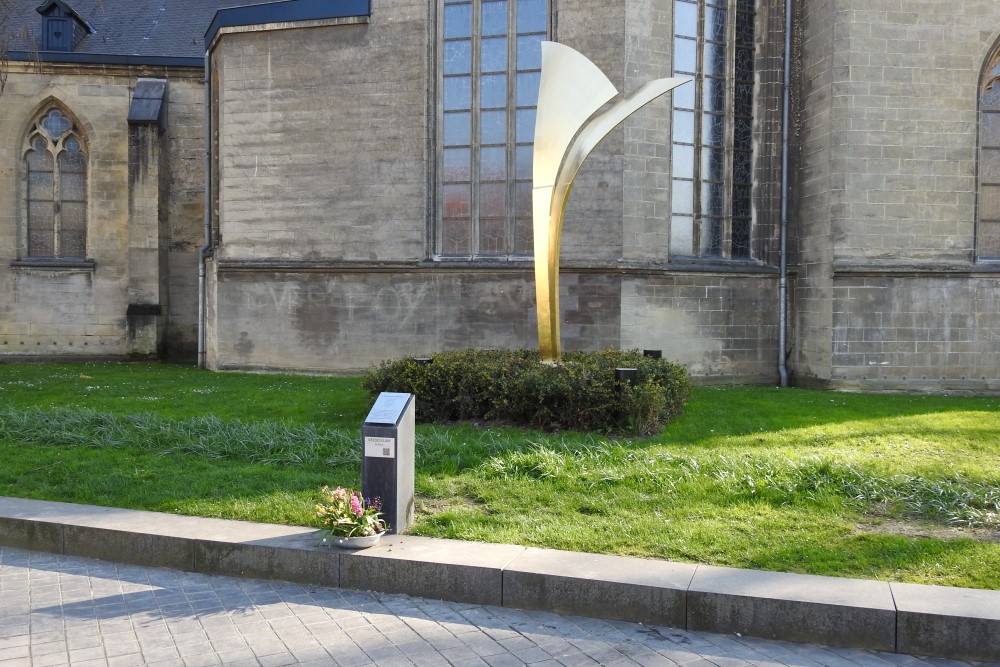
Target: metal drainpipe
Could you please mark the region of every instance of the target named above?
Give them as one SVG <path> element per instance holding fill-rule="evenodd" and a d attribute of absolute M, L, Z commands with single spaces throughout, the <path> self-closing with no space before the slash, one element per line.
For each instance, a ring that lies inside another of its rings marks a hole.
<path fill-rule="evenodd" d="M 787 332 L 788 326 L 788 287 L 787 283 L 788 261 L 787 238 L 788 232 L 789 167 L 790 121 L 793 13 L 793 0 L 785 0 L 785 31 L 783 87 L 782 136 L 782 153 L 780 207 L 780 266 L 779 289 L 779 365 L 780 387 L 787 387 L 789 374 L 786 362 Z"/>
<path fill-rule="evenodd" d="M 205 186 L 204 223 L 204 243 L 199 252 L 198 349 L 198 368 L 206 368 L 206 259 L 212 249 L 211 226 L 211 212 L 212 200 L 211 181 L 212 175 L 211 152 L 212 141 L 211 132 L 211 86 L 210 53 L 207 49 L 205 56 L 205 103 Z"/>

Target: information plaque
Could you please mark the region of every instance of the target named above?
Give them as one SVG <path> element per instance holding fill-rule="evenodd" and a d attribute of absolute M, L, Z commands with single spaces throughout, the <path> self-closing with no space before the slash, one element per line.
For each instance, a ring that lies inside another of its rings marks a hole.
<path fill-rule="evenodd" d="M 388 533 L 401 533 L 412 523 L 414 508 L 415 418 L 415 397 L 408 393 L 383 392 L 378 396 L 362 427 L 362 495 L 367 499 L 377 498 L 381 501 L 383 518 L 388 525 Z"/>

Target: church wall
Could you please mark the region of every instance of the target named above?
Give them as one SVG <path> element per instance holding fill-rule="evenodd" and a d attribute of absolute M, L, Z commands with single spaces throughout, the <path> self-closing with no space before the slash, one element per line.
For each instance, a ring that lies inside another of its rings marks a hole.
<path fill-rule="evenodd" d="M 799 380 L 824 386 L 905 389 L 948 388 L 995 389 L 1000 363 L 990 341 L 996 322 L 995 292 L 1000 283 L 990 265 L 974 264 L 978 78 L 985 56 L 999 34 L 1000 6 L 989 2 L 960 2 L 943 11 L 910 9 L 888 0 L 813 1 L 802 9 L 801 133 L 798 156 L 799 280 L 797 321 L 800 333 L 793 358 Z"/>
<path fill-rule="evenodd" d="M 682 364 L 702 382 L 720 382 L 771 383 L 777 380 L 777 355 L 778 319 L 774 275 L 763 273 L 726 275 L 673 271 L 655 275 L 630 276 L 623 280 L 621 348 L 662 350 L 663 357 Z"/>
<path fill-rule="evenodd" d="M 196 354 L 198 330 L 198 255 L 204 239 L 205 153 L 205 114 L 203 73 L 199 70 L 184 76 L 178 72 L 171 72 L 167 92 L 168 102 L 163 143 L 166 156 L 160 199 L 163 204 L 161 215 L 165 217 L 161 224 L 168 238 L 166 245 L 167 278 L 168 284 L 167 322 L 164 354 L 171 359 L 194 361 Z"/>
<path fill-rule="evenodd" d="M 266 259 L 372 261 L 421 259 L 426 255 L 428 156 L 427 3 L 397 3 L 391 21 L 375 21 L 370 25 L 348 25 L 223 35 L 214 60 L 221 79 L 220 205 L 222 209 L 220 259 Z"/>
<path fill-rule="evenodd" d="M 832 121 L 837 107 L 845 104 L 843 97 L 836 95 L 834 87 L 833 53 L 842 39 L 836 21 L 835 3 L 831 0 L 813 0 L 798 5 L 796 19 L 797 64 L 801 67 L 796 75 L 796 131 L 792 175 L 795 206 L 790 221 L 797 241 L 796 288 L 793 294 L 792 329 L 797 333 L 789 345 L 791 366 L 797 378 L 828 378 L 832 363 L 830 344 L 832 328 L 832 219 L 837 203 L 838 186 L 835 179 Z"/>
<path fill-rule="evenodd" d="M 862 274 L 838 278 L 835 290 L 832 386 L 847 388 L 910 390 L 942 389 L 951 390 L 1000 391 L 1000 349 L 996 342 L 1000 326 L 1000 277 L 978 276 L 895 276 Z"/>
<path fill-rule="evenodd" d="M 368 24 L 222 34 L 213 49 L 213 103 L 218 111 L 218 246 L 211 267 L 208 361 L 209 367 L 355 371 L 389 357 L 471 347 L 536 347 L 534 284 L 531 262 L 434 260 L 435 104 L 434 8 L 422 2 L 376 7 Z M 735 271 L 705 264 L 678 273 L 669 268 L 670 101 L 657 101 L 612 132 L 591 155 L 577 179 L 567 208 L 561 256 L 562 345 L 565 350 L 599 350 L 607 347 L 657 349 L 689 366 L 694 374 L 718 380 L 773 381 L 777 360 L 777 280 L 773 270 L 754 265 Z M 670 76 L 671 8 L 653 0 L 627 0 L 626 8 L 588 0 L 560 0 L 554 18 L 555 38 L 590 57 L 621 91 L 630 91 L 650 78 Z"/>
<path fill-rule="evenodd" d="M 27 357 L 124 356 L 138 349 L 129 336 L 127 312 L 131 302 L 146 302 L 151 295 L 136 293 L 138 273 L 130 283 L 130 268 L 152 276 L 150 286 L 166 308 L 168 326 L 163 340 L 174 357 L 193 359 L 197 333 L 197 252 L 202 231 L 203 183 L 203 87 L 200 72 L 191 70 L 90 65 L 64 65 L 11 62 L 0 115 L 0 292 L 8 296 L 0 301 L 0 355 Z M 21 150 L 25 130 L 41 103 L 53 96 L 80 122 L 88 147 L 88 222 L 87 257 L 95 262 L 92 268 L 10 266 L 19 254 L 21 217 Z M 130 180 L 128 112 L 135 80 L 142 75 L 169 79 L 165 132 L 144 133 L 139 144 L 156 142 L 135 153 L 156 160 L 156 164 L 134 165 Z M 130 233 L 130 181 L 139 189 L 132 193 L 132 213 L 144 218 Z M 146 247 L 162 249 L 149 255 Z M 150 174 L 159 181 L 147 184 Z M 154 287 L 162 279 L 162 289 Z"/>
<path fill-rule="evenodd" d="M 13 63 L 2 99 L 3 110 L 0 121 L 0 215 L 0 292 L 6 296 L 0 303 L 0 354 L 30 356 L 120 355 L 125 353 L 125 317 L 127 304 L 128 148 L 126 117 L 129 103 L 129 77 L 123 73 L 87 72 L 71 67 L 45 67 L 40 73 L 21 63 Z M 21 184 L 18 177 L 23 135 L 39 104 L 54 95 L 78 121 L 89 149 L 87 254 L 95 263 L 94 268 L 58 268 L 12 267 L 10 263 L 18 258 Z"/>

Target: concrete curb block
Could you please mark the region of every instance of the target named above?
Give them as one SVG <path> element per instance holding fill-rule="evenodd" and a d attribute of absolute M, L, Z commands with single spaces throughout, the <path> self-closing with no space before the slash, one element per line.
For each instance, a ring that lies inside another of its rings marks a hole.
<path fill-rule="evenodd" d="M 938 655 L 969 660 L 1000 661 L 1000 592 L 983 590 L 898 583 L 890 583 L 897 611 L 897 646 L 900 653 Z"/>
<path fill-rule="evenodd" d="M 973 590 L 758 571 L 408 536 L 385 536 L 378 546 L 356 552 L 319 546 L 314 529 L 0 497 L 0 545 L 61 554 L 215 574 L 259 578 L 410 595 L 461 602 L 532 609 L 722 633 L 983 661 L 1000 661 L 1000 591 Z"/>
<path fill-rule="evenodd" d="M 786 573 L 746 570 L 700 565 L 687 592 L 688 606 L 687 629 L 714 632 L 733 632 L 756 637 L 891 651 L 896 651 L 896 612 L 889 584 L 882 582 Z"/>
<path fill-rule="evenodd" d="M 503 573 L 503 597 L 505 606 L 638 622 L 684 628 L 687 622 L 687 590 L 698 566 L 687 564 L 529 548 L 511 562 Z"/>

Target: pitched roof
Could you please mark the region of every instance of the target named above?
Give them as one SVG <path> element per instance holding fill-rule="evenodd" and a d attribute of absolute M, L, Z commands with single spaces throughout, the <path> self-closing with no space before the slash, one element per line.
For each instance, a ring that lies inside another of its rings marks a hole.
<path fill-rule="evenodd" d="M 93 28 L 93 33 L 85 35 L 75 45 L 72 54 L 82 54 L 92 61 L 114 61 L 122 57 L 135 57 L 135 62 L 150 58 L 179 58 L 194 59 L 203 57 L 205 52 L 204 35 L 218 9 L 265 3 L 252 0 L 61 0 L 61 4 L 67 6 L 80 18 Z M 8 49 L 12 58 L 23 57 L 49 59 L 48 52 L 41 51 L 42 19 L 37 10 L 41 0 L 1 0 L 0 5 L 0 29 L 9 39 Z M 52 59 L 63 60 L 66 53 L 52 53 Z"/>

